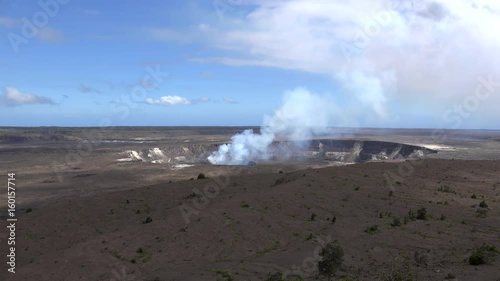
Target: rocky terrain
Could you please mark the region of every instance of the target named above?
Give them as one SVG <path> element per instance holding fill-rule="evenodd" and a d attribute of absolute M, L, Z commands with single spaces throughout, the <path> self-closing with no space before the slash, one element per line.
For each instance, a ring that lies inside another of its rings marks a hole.
<path fill-rule="evenodd" d="M 344 252 L 343 263 L 334 280 L 500 280 L 500 261 L 497 257 L 500 244 L 500 162 L 494 152 L 498 150 L 497 134 L 472 132 L 467 139 L 455 132 L 446 142 L 434 143 L 423 133 L 395 131 L 385 137 L 373 131 L 319 139 L 309 144 L 308 149 L 295 151 L 295 156 L 283 161 L 277 159 L 252 166 L 217 166 L 191 160 L 186 156 L 201 153 L 226 141 L 233 130 L 194 131 L 150 129 L 117 131 L 115 135 L 110 134 L 77 162 L 67 162 L 67 156 L 78 151 L 76 147 L 83 138 L 79 132 L 61 133 L 62 137 L 45 142 L 28 140 L 20 133 L 22 141 L 4 140 L 0 145 L 0 168 L 4 182 L 8 172 L 16 172 L 18 211 L 16 274 L 7 274 L 7 266 L 0 273 L 0 280 L 279 280 L 268 277 L 281 275 L 288 280 L 318 280 L 319 252 L 323 246 L 336 239 Z M 166 158 L 185 156 L 176 165 L 188 165 L 175 168 L 166 162 L 142 161 L 118 161 L 131 156 L 126 151 L 144 151 L 146 157 L 157 146 Z M 2 253 L 7 252 L 7 230 L 2 228 L 0 246 Z M 470 264 L 471 256 L 485 256 L 484 264 Z M 5 193 L 0 195 L 4 222 L 7 198 Z M 343 154 L 347 163 L 333 165 Z M 150 143 L 137 139 L 141 133 Z M 351 161 L 358 164 L 344 165 Z M 61 165 L 54 169 L 54 162 Z"/>

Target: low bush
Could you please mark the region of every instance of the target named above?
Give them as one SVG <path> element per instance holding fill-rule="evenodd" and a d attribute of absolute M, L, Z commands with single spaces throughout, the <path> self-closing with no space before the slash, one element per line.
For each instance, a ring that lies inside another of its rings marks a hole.
<path fill-rule="evenodd" d="M 483 245 L 475 249 L 473 253 L 469 258 L 469 264 L 471 265 L 475 265 L 488 264 L 494 261 L 498 255 L 498 251 L 495 246 L 487 244 L 483 244 Z"/>
<path fill-rule="evenodd" d="M 393 220 L 391 224 L 391 226 L 396 227 L 402 226 L 404 224 L 401 221 L 401 219 L 397 217 L 396 217 L 394 218 L 393 219 Z"/>
<path fill-rule="evenodd" d="M 419 220 L 427 220 L 427 212 L 426 208 L 422 208 L 418 210 L 417 211 L 416 219 Z"/>

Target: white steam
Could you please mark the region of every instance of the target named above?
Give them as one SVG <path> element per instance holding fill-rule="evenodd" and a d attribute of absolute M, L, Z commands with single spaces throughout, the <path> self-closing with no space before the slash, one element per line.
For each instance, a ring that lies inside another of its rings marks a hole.
<path fill-rule="evenodd" d="M 265 116 L 260 132 L 256 133 L 251 130 L 246 130 L 239 134 L 234 135 L 231 139 L 231 143 L 222 145 L 208 157 L 209 162 L 213 164 L 224 165 L 242 165 L 246 164 L 250 161 L 265 160 L 269 160 L 272 156 L 269 149 L 274 140 L 279 139 L 285 139 L 295 141 L 298 143 L 305 141 L 310 140 L 313 135 L 321 133 L 329 126 L 333 116 L 337 109 L 331 97 L 313 94 L 304 88 L 299 88 L 285 93 L 283 105 L 275 112 L 273 116 Z"/>
<path fill-rule="evenodd" d="M 274 67 L 330 76 L 334 82 L 333 89 L 341 89 L 336 93 L 343 104 L 344 115 L 350 117 L 351 123 L 358 121 L 365 125 L 394 126 L 406 126 L 410 120 L 420 125 L 436 125 L 449 126 L 453 123 L 443 120 L 443 113 L 457 104 L 461 104 L 472 95 L 479 84 L 479 77 L 490 77 L 497 85 L 500 78 L 500 37 L 498 33 L 500 25 L 500 0 L 359 0 L 343 1 L 321 0 L 289 0 L 285 1 L 249 0 L 241 3 L 248 3 L 249 13 L 244 17 L 239 16 L 232 21 L 224 21 L 224 26 L 212 29 L 215 46 L 224 50 L 232 50 L 230 56 L 199 59 L 198 61 L 217 62 L 234 66 L 244 65 Z M 500 100 L 497 88 L 495 94 L 480 104 L 480 109 L 471 114 L 470 122 L 475 122 L 481 126 L 492 124 L 488 120 L 498 120 L 500 113 L 497 106 Z"/>

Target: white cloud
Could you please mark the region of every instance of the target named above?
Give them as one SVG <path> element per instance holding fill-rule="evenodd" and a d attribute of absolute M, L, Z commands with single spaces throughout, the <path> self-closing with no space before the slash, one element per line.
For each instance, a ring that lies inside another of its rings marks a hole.
<path fill-rule="evenodd" d="M 187 105 L 191 104 L 191 101 L 183 97 L 177 96 L 163 96 L 158 99 L 148 98 L 144 101 L 148 104 L 155 104 L 167 106 L 174 105 Z"/>
<path fill-rule="evenodd" d="M 233 99 L 226 97 L 224 97 L 223 100 L 224 102 L 232 104 L 238 104 L 238 102 Z"/>
<path fill-rule="evenodd" d="M 371 108 L 371 112 L 381 119 L 393 118 L 391 106 L 404 104 L 440 117 L 444 109 L 474 93 L 480 76 L 487 77 L 492 74 L 494 81 L 500 80 L 500 57 L 498 53 L 500 46 L 500 36 L 496 36 L 500 22 L 500 2 L 493 0 L 422 0 L 418 1 L 402 0 L 354 0 L 350 1 L 310 0 L 269 1 L 254 0 L 255 9 L 239 21 L 226 20 L 221 28 L 211 26 L 214 46 L 238 55 L 219 57 L 192 58 L 191 61 L 206 63 L 213 62 L 236 66 L 243 65 L 252 65 L 276 67 L 329 75 L 341 85 L 344 95 Z M 480 105 L 488 109 L 480 113 L 496 114 L 496 109 L 489 105 L 500 102 L 500 95 L 492 95 L 489 101 Z"/>
<path fill-rule="evenodd" d="M 0 101 L 5 104 L 15 106 L 21 105 L 38 104 L 56 104 L 49 98 L 41 96 L 37 96 L 29 93 L 24 93 L 13 87 L 6 87 L 4 90 L 4 94 L 1 96 Z"/>
<path fill-rule="evenodd" d="M 202 97 L 193 99 L 189 99 L 179 96 L 163 96 L 158 99 L 151 98 L 147 98 L 145 101 L 147 104 L 156 105 L 170 106 L 177 105 L 191 105 L 203 103 L 207 103 L 212 101 L 213 100 L 208 97 Z"/>

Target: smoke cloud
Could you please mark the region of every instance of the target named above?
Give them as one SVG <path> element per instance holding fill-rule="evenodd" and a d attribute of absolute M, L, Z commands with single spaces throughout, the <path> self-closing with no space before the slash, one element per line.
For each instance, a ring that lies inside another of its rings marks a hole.
<path fill-rule="evenodd" d="M 296 88 L 296 89 L 285 93 L 282 106 L 271 116 L 265 116 L 259 133 L 247 130 L 239 134 L 234 135 L 231 139 L 231 143 L 221 145 L 218 150 L 212 153 L 208 158 L 209 162 L 213 164 L 224 165 L 244 165 L 252 161 L 265 160 L 269 160 L 272 156 L 269 150 L 271 144 L 276 140 L 280 140 L 284 139 L 294 141 L 298 146 L 305 141 L 310 140 L 313 136 L 324 132 L 331 123 L 337 108 L 331 96 L 314 94 L 310 92 L 305 88 Z"/>
<path fill-rule="evenodd" d="M 363 125 L 390 126 L 405 126 L 409 121 L 403 118 L 428 119 L 431 125 L 451 126 L 443 117 L 444 112 L 473 94 L 479 82 L 478 77 L 492 77 L 497 84 L 500 76 L 500 36 L 496 36 L 500 22 L 500 2 L 496 0 L 364 0 L 341 1 L 321 0 L 290 0 L 284 1 L 248 0 L 241 3 L 249 3 L 247 16 L 224 22 L 224 27 L 213 28 L 214 47 L 233 51 L 232 56 L 205 58 L 207 62 L 218 62 L 223 64 L 273 67 L 323 75 L 332 77 L 332 87 L 342 91 L 336 91 L 352 121 L 358 119 Z M 496 94 L 481 104 L 481 110 L 468 120 L 477 122 L 477 126 L 487 125 L 486 120 L 498 119 L 500 112 L 496 106 L 500 101 L 500 95 Z M 405 120 L 403 124 L 397 120 Z"/>

